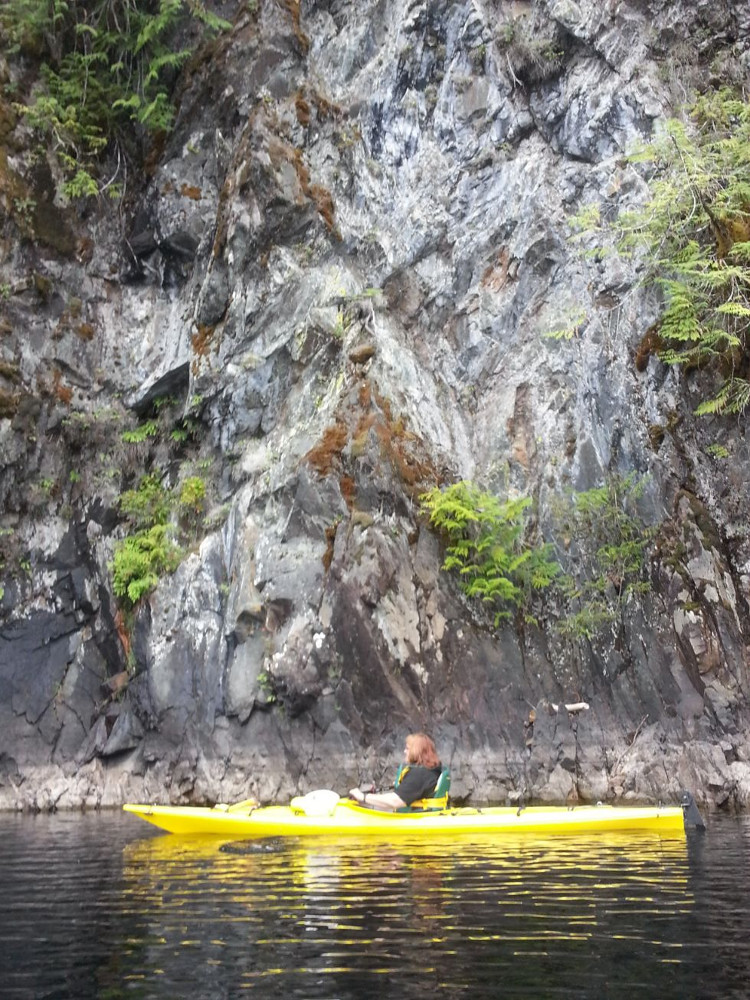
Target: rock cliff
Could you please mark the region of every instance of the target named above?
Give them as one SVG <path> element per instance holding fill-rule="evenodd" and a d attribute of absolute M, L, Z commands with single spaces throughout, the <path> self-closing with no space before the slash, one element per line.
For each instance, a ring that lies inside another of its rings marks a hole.
<path fill-rule="evenodd" d="M 33 159 L 27 124 L 1 99 L 0 194 L 5 207 L 0 335 L 0 474 L 3 594 L 0 604 L 0 808 L 112 806 L 128 799 L 185 802 L 282 797 L 317 787 L 349 788 L 356 781 L 388 782 L 407 731 L 431 731 L 461 800 L 668 800 L 686 786 L 708 806 L 742 808 L 750 802 L 750 539 L 747 526 L 750 461 L 743 418 L 696 418 L 693 381 L 638 351 L 660 308 L 657 290 L 640 286 L 636 265 L 616 257 L 589 260 L 571 240 L 571 217 L 592 202 L 610 212 L 645 199 L 645 175 L 625 157 L 701 84 L 749 76 L 750 11 L 720 0 L 357 0 L 261 2 L 219 6 L 234 26 L 200 50 L 180 75 L 176 126 L 114 203 L 62 204 L 48 166 Z M 590 638 L 562 638 L 547 620 L 499 623 L 442 569 L 443 543 L 420 511 L 418 496 L 434 486 L 469 478 L 500 495 L 532 496 L 537 532 L 547 537 L 555 498 L 633 473 L 646 483 L 639 513 L 656 534 L 645 571 L 651 588 L 627 604 L 616 626 Z M 206 485 L 207 508 L 184 524 L 180 565 L 129 611 L 113 592 L 111 562 L 126 528 L 119 500 L 147 471 L 173 491 L 190 475 Z M 1 65 L 3 83 L 17 87 L 22 65 Z"/>

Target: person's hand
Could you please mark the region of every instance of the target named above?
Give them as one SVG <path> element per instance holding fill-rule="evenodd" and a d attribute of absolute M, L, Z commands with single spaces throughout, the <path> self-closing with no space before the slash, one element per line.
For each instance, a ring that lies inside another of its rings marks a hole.
<path fill-rule="evenodd" d="M 356 801 L 360 803 L 364 800 L 364 793 L 358 788 L 354 788 L 350 790 L 349 795 L 352 798 Z"/>

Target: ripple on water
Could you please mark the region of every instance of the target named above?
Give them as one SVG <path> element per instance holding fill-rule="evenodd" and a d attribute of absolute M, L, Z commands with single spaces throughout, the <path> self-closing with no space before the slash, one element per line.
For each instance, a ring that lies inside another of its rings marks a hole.
<path fill-rule="evenodd" d="M 375 841 L 277 841 L 226 844 L 161 835 L 142 837 L 143 828 L 128 816 L 0 818 L 0 994 L 7 998 L 232 997 L 238 996 L 328 998 L 504 997 L 629 998 L 635 990 L 648 997 L 745 997 L 750 971 L 750 900 L 745 885 L 750 827 L 742 822 L 713 823 L 704 838 L 687 841 L 608 835 L 589 842 L 576 838 L 485 838 L 390 845 Z"/>

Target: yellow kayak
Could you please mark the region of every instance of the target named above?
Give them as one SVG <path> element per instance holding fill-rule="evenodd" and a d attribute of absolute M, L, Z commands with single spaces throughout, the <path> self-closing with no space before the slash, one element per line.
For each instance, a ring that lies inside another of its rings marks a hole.
<path fill-rule="evenodd" d="M 387 840 L 405 835 L 423 837 L 485 833 L 504 834 L 527 832 L 546 834 L 588 834 L 606 831 L 642 831 L 669 837 L 685 837 L 685 826 L 682 807 L 616 807 L 603 805 L 568 807 L 535 806 L 531 807 L 449 808 L 427 812 L 393 813 L 369 809 L 329 793 L 330 799 L 322 801 L 313 798 L 317 793 L 291 800 L 291 805 L 259 807 L 251 803 L 241 803 L 235 806 L 195 807 L 125 804 L 123 809 L 170 833 L 186 835 L 205 835 L 235 838 L 254 838 L 296 836 L 372 836 Z"/>

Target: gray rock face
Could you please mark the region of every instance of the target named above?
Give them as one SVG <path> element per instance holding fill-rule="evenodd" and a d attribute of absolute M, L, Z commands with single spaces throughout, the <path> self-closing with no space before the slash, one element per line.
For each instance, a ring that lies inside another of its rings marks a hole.
<path fill-rule="evenodd" d="M 732 50 L 736 73 L 750 66 L 748 13 L 730 3 L 442 0 L 331 0 L 315 4 L 265 4 L 240 14 L 218 51 L 183 82 L 178 123 L 142 196 L 142 213 L 121 231 L 103 205 L 85 224 L 71 219 L 78 251 L 23 244 L 9 222 L 5 235 L 9 253 L 0 374 L 0 482 L 5 574 L 0 623 L 0 808 L 115 805 L 128 798 L 202 802 L 258 796 L 264 801 L 323 786 L 345 789 L 358 780 L 389 782 L 406 731 L 425 728 L 435 735 L 459 800 L 668 800 L 686 786 L 708 806 L 744 808 L 750 799 L 748 454 L 741 429 L 693 418 L 693 390 L 652 358 L 640 373 L 632 357 L 660 306 L 626 261 L 589 262 L 569 243 L 571 216 L 592 201 L 611 211 L 644 198 L 646 185 L 624 153 L 671 111 L 675 68 L 689 63 L 691 75 Z M 641 506 L 647 523 L 661 526 L 650 569 L 651 593 L 625 606 L 616 636 L 564 641 L 545 622 L 499 626 L 441 570 L 442 545 L 419 512 L 418 496 L 435 485 L 470 477 L 498 493 L 533 496 L 540 530 L 547 530 L 556 497 L 631 471 L 650 477 Z M 127 620 L 117 611 L 108 565 L 123 528 L 116 498 L 150 468 L 170 486 L 198 472 L 208 481 L 213 510 L 192 550 Z M 127 445 L 121 432 L 139 416 L 157 418 L 167 396 L 174 430 Z M 704 450 L 718 440 L 732 456 L 722 465 Z M 568 326 L 578 331 L 570 340 L 544 337 Z"/>

